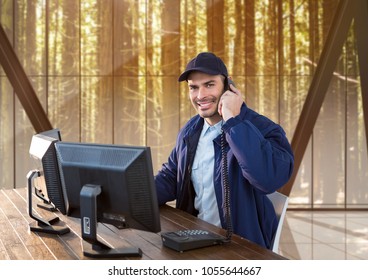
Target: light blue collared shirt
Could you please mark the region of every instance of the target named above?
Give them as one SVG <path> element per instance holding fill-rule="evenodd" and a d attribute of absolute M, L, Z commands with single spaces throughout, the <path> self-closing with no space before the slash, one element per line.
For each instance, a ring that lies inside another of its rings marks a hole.
<path fill-rule="evenodd" d="M 192 172 L 191 179 L 193 183 L 196 194 L 194 202 L 195 208 L 199 211 L 198 218 L 220 227 L 221 224 L 215 192 L 213 175 L 214 169 L 214 145 L 213 141 L 217 136 L 221 134 L 222 121 L 211 127 L 205 120 L 204 125 L 200 136 L 195 156 L 192 168 Z"/>

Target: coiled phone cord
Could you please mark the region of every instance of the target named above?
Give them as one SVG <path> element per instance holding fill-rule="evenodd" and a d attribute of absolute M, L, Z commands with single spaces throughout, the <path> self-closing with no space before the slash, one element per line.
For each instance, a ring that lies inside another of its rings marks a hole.
<path fill-rule="evenodd" d="M 225 149 L 225 133 L 222 129 L 221 134 L 221 144 L 222 166 L 222 175 L 224 191 L 224 208 L 226 224 L 226 240 L 230 242 L 233 231 L 231 216 L 230 203 L 230 191 L 228 175 L 228 170 L 227 155 Z"/>

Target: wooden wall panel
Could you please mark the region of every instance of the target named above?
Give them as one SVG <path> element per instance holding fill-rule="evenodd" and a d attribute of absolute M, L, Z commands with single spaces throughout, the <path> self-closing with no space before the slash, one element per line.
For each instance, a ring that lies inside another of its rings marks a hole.
<path fill-rule="evenodd" d="M 13 133 L 14 129 L 14 117 L 13 113 L 14 103 L 14 98 L 13 90 L 9 82 L 6 77 L 0 75 L 0 90 L 1 94 L 0 99 L 0 137 L 1 135 L 0 144 L 0 187 L 8 188 L 12 188 L 15 184 L 14 179 L 15 168 L 14 167 L 15 162 L 14 153 L 14 137 Z"/>
<path fill-rule="evenodd" d="M 67 76 L 61 75 L 59 76 L 51 76 L 48 80 L 48 94 L 47 98 L 48 106 L 48 114 L 50 121 L 53 125 L 54 128 L 58 128 L 61 133 L 62 140 L 71 141 L 81 141 L 81 110 L 80 88 L 81 90 L 80 79 L 78 76 Z"/>
<path fill-rule="evenodd" d="M 0 188 L 13 188 L 15 183 L 15 177 L 14 138 L 14 128 L 15 124 L 14 119 L 14 107 L 15 93 L 3 69 L 2 65 L 0 65 L 0 137 L 1 135 L 0 144 Z M 13 43 L 13 26 L 12 22 L 6 15 L 13 10 L 13 5 L 8 2 L 0 1 L 1 8 L 0 11 L 0 22 L 10 42 Z"/>
<path fill-rule="evenodd" d="M 114 143 L 118 144 L 135 145 L 145 145 L 147 136 L 146 128 L 147 126 L 147 99 L 145 95 L 146 87 L 146 77 L 139 77 L 129 76 L 127 77 L 114 77 L 114 84 Z"/>
<path fill-rule="evenodd" d="M 146 35 L 145 28 L 147 23 L 145 11 L 146 11 L 146 4 L 142 1 L 126 1 L 114 0 L 114 12 L 113 16 L 114 20 L 113 33 L 114 31 L 113 44 L 114 49 L 113 54 L 113 67 L 114 75 L 119 76 L 133 76 L 144 75 L 146 71 L 146 67 L 145 66 L 147 62 L 145 57 L 146 41 Z"/>
<path fill-rule="evenodd" d="M 153 158 L 154 170 L 156 171 L 160 168 L 162 163 L 167 161 L 169 154 L 175 145 L 176 135 L 179 130 L 179 97 L 177 93 L 170 90 L 163 90 L 163 89 L 168 87 L 175 88 L 177 82 L 170 77 L 152 77 L 148 83 L 149 84 L 153 84 L 156 86 L 148 89 L 147 116 L 147 145 L 150 146 L 153 154 Z M 156 90 L 161 88 L 162 90 Z"/>
<path fill-rule="evenodd" d="M 113 59 L 112 54 L 113 22 L 113 9 L 112 0 L 106 0 L 104 1 L 81 1 L 80 12 L 81 42 L 80 40 L 81 50 L 80 58 L 81 60 L 81 75 L 112 75 L 113 71 L 112 66 Z"/>
<path fill-rule="evenodd" d="M 71 0 L 66 0 L 62 1 L 48 1 L 47 21 L 48 26 L 47 41 L 47 51 L 48 53 L 47 58 L 48 62 L 47 67 L 48 74 L 52 76 L 78 76 L 80 72 L 80 50 L 81 41 L 80 30 L 80 5 L 79 1 Z"/>
<path fill-rule="evenodd" d="M 100 76 L 98 77 L 83 77 L 81 81 L 81 107 L 80 111 L 81 115 L 81 142 L 112 143 L 113 137 L 113 131 L 112 127 L 113 121 L 113 81 L 112 77 L 106 77 Z"/>

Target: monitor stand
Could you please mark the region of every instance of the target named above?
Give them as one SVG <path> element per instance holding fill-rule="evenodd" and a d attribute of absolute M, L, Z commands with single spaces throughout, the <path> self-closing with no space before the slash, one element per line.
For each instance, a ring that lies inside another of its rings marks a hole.
<path fill-rule="evenodd" d="M 38 177 L 40 176 L 40 172 L 37 170 L 32 170 L 27 174 L 28 186 L 28 212 L 30 217 L 35 220 L 35 221 L 29 224 L 31 232 L 41 232 L 61 235 L 70 232 L 70 230 L 68 227 L 53 225 L 58 222 L 59 222 L 59 218 L 57 217 L 54 218 L 49 220 L 46 220 L 33 214 L 32 199 L 32 190 L 35 189 L 33 185 L 33 180 Z M 36 192 L 36 196 L 38 196 L 39 198 L 39 196 Z"/>
<path fill-rule="evenodd" d="M 82 187 L 80 194 L 80 208 L 81 224 L 83 243 L 82 241 L 83 251 L 84 255 L 88 257 L 95 258 L 115 258 L 137 256 L 142 257 L 142 252 L 140 248 L 131 247 L 113 248 L 97 239 L 97 198 L 101 193 L 101 186 L 88 184 Z"/>

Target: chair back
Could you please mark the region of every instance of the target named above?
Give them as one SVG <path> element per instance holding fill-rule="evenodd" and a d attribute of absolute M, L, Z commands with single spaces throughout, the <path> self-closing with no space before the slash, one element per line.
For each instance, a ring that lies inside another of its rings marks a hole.
<path fill-rule="evenodd" d="M 283 194 L 278 192 L 273 192 L 275 193 L 268 194 L 267 196 L 271 201 L 274 207 L 278 220 L 278 224 L 277 229 L 271 244 L 271 250 L 276 253 L 278 253 L 279 242 L 280 240 L 282 228 L 288 205 L 288 198 L 287 196 Z"/>

